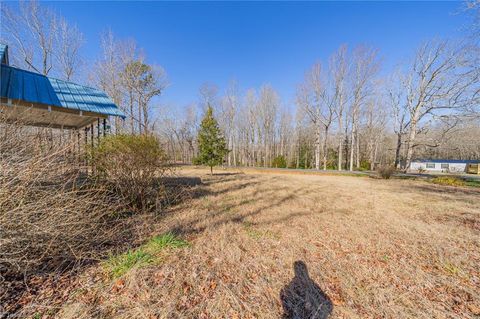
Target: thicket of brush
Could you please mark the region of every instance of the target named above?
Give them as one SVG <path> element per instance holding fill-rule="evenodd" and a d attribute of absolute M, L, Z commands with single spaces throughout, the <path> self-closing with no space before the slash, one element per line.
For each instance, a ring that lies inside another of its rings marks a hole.
<path fill-rule="evenodd" d="M 62 143 L 46 142 L 34 134 L 40 130 L 14 125 L 0 124 L 0 279 L 8 280 L 26 275 L 49 272 L 68 268 L 83 262 L 100 259 L 120 244 L 133 240 L 132 219 L 125 217 L 153 208 L 162 195 L 159 178 L 166 173 L 166 157 L 154 137 L 112 136 L 101 141 L 98 146 L 90 150 L 90 160 L 97 168 L 89 167 L 90 174 L 86 174 L 85 160 L 87 154 L 80 152 L 76 143 L 66 141 Z"/>

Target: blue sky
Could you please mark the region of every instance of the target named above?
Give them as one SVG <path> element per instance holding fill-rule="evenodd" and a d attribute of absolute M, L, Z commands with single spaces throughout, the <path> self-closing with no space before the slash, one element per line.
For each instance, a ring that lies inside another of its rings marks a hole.
<path fill-rule="evenodd" d="M 268 83 L 277 90 L 286 106 L 293 104 L 296 85 L 301 81 L 306 70 L 317 61 L 326 61 L 331 53 L 344 43 L 350 45 L 367 44 L 378 48 L 383 59 L 384 72 L 388 72 L 398 63 L 412 55 L 416 48 L 422 41 L 437 37 L 457 38 L 463 34 L 463 26 L 468 20 L 461 12 L 462 2 L 242 2 L 53 2 L 47 4 L 54 7 L 72 23 L 76 23 L 87 39 L 83 53 L 92 61 L 99 53 L 99 36 L 102 31 L 109 27 L 120 38 L 133 38 L 146 54 L 148 62 L 162 65 L 167 72 L 170 84 L 159 102 L 170 107 L 182 107 L 199 99 L 198 89 L 203 82 L 215 83 L 222 92 L 231 79 L 236 79 L 242 90 Z"/>

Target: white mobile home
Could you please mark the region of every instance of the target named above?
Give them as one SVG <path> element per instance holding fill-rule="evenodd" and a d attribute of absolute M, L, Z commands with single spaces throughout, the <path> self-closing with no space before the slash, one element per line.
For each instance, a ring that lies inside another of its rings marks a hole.
<path fill-rule="evenodd" d="M 442 173 L 466 173 L 469 164 L 479 164 L 480 160 L 444 160 L 440 159 L 438 160 L 428 159 L 422 160 L 413 160 L 410 165 L 410 171 L 422 171 Z"/>

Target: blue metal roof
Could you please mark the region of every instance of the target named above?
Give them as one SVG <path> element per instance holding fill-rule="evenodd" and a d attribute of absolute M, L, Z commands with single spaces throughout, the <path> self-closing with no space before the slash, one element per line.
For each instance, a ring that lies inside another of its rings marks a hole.
<path fill-rule="evenodd" d="M 103 91 L 93 88 L 45 76 L 40 74 L 17 68 L 8 65 L 8 46 L 0 43 L 0 97 L 15 100 L 20 100 L 31 103 L 35 103 L 58 107 L 67 109 L 98 113 L 105 115 L 117 116 L 125 118 L 125 115 Z"/>
<path fill-rule="evenodd" d="M 429 163 L 436 163 L 455 164 L 473 164 L 480 163 L 480 160 L 459 160 L 439 159 L 415 159 L 417 160 L 412 160 L 412 162 Z"/>
<path fill-rule="evenodd" d="M 2 64 L 0 71 L 0 97 L 16 100 L 20 100 L 31 103 L 37 103 L 69 109 L 102 114 L 107 115 L 125 117 L 124 113 L 121 111 L 105 93 L 97 89 L 80 85 L 74 83 L 52 78 L 39 74 Z"/>

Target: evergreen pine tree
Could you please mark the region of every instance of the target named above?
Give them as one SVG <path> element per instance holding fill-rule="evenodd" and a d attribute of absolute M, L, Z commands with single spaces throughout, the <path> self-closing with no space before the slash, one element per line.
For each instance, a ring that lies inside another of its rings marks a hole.
<path fill-rule="evenodd" d="M 198 138 L 199 154 L 196 160 L 197 163 L 203 164 L 209 166 L 211 170 L 211 174 L 213 174 L 213 166 L 215 166 L 223 163 L 224 157 L 229 151 L 226 147 L 226 143 L 217 121 L 213 115 L 213 110 L 211 106 L 208 106 L 206 113 L 201 123 Z"/>

